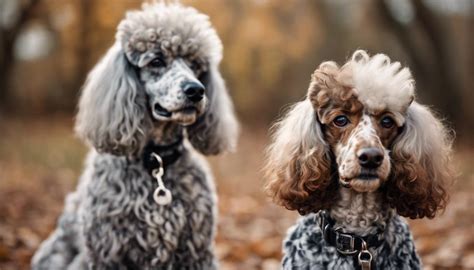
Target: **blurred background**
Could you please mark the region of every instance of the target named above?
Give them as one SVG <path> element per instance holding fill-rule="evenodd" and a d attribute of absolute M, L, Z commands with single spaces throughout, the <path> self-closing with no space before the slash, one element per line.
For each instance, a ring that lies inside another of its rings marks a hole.
<path fill-rule="evenodd" d="M 268 140 L 268 128 L 287 105 L 304 98 L 312 71 L 324 60 L 335 60 L 342 64 L 357 48 L 367 49 L 370 53 L 382 52 L 410 67 L 416 79 L 419 101 L 433 106 L 457 134 L 455 161 L 460 175 L 453 187 L 450 205 L 443 215 L 431 220 L 410 221 L 418 250 L 427 269 L 474 269 L 474 156 L 474 20 L 474 0 L 188 0 L 182 0 L 209 15 L 224 44 L 224 59 L 221 67 L 236 106 L 242 128 L 238 152 L 209 159 L 213 167 L 218 187 L 220 216 L 216 248 L 222 269 L 278 269 L 282 236 L 298 216 L 271 204 L 262 192 L 263 180 L 260 173 L 264 147 Z M 127 9 L 140 8 L 140 0 L 0 0 L 0 269 L 27 269 L 33 252 L 54 227 L 62 207 L 65 194 L 75 188 L 87 149 L 73 134 L 73 121 L 80 89 L 88 72 L 114 41 L 115 28 Z"/>

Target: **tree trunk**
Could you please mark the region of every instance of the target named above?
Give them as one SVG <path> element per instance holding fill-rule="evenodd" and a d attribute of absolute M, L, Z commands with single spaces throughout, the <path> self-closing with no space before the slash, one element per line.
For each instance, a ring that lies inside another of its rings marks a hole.
<path fill-rule="evenodd" d="M 33 16 L 33 12 L 40 2 L 40 0 L 31 0 L 20 7 L 18 18 L 14 25 L 8 28 L 4 28 L 0 24 L 0 111 L 6 111 L 10 104 L 12 94 L 11 91 L 11 74 L 14 63 L 13 49 L 16 39 L 23 27 Z"/>
<path fill-rule="evenodd" d="M 458 107 L 462 104 L 461 87 L 459 84 L 459 78 L 453 73 L 453 69 L 451 68 L 454 64 L 449 53 L 450 49 L 448 43 L 447 45 L 446 40 L 452 40 L 448 37 L 449 34 L 433 13 L 421 0 L 413 0 L 413 2 L 418 20 L 424 31 L 432 47 L 433 53 L 436 57 L 437 63 L 434 67 L 434 74 L 438 82 L 435 94 L 437 96 L 442 97 L 439 101 L 440 109 L 444 112 L 455 122 L 457 122 L 462 119 L 461 111 Z"/>
<path fill-rule="evenodd" d="M 410 25 L 406 25 L 402 24 L 395 19 L 387 6 L 386 1 L 375 1 L 381 14 L 380 18 L 383 22 L 385 26 L 393 32 L 412 61 L 415 75 L 425 84 L 426 90 L 431 92 L 430 95 L 436 103 L 436 108 L 443 112 L 453 123 L 458 124 L 462 117 L 462 112 L 459 108 L 462 99 L 460 93 L 461 89 L 456 75 L 451 68 L 453 64 L 450 58 L 448 45 L 446 41 L 449 34 L 439 22 L 435 15 L 421 0 L 413 0 L 412 4 L 415 11 L 415 21 Z M 413 28 L 418 26 L 421 31 L 423 39 L 428 46 L 421 47 L 415 42 Z M 423 50 L 428 50 L 432 62 L 422 57 L 420 53 Z"/>
<path fill-rule="evenodd" d="M 94 18 L 92 13 L 93 9 L 93 0 L 79 0 L 79 9 L 78 13 L 79 21 L 78 42 L 77 55 L 77 73 L 75 85 L 75 91 L 79 91 L 78 90 L 84 81 L 87 74 L 90 68 L 89 66 L 90 56 L 90 38 L 89 38 L 91 34 L 90 30 L 93 23 Z"/>
<path fill-rule="evenodd" d="M 14 41 L 10 41 L 11 37 L 6 36 L 8 35 L 1 34 L 0 39 L 0 110 L 6 110 L 9 104 L 11 97 L 11 92 L 10 77 L 13 64 L 13 49 Z"/>

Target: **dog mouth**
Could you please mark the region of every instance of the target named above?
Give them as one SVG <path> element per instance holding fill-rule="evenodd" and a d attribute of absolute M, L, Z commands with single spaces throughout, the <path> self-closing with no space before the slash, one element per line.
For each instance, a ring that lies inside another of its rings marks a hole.
<path fill-rule="evenodd" d="M 161 106 L 160 104 L 156 103 L 153 107 L 153 115 L 156 120 L 167 121 L 175 121 L 183 125 L 189 125 L 195 122 L 198 115 L 198 108 L 191 106 L 189 106 L 175 110 L 170 111 Z"/>
<path fill-rule="evenodd" d="M 363 180 L 367 180 L 369 181 L 379 179 L 379 175 L 377 173 L 371 172 L 361 172 L 356 178 L 356 179 Z"/>
<path fill-rule="evenodd" d="M 375 172 L 369 171 L 361 171 L 357 176 L 350 178 L 343 178 L 341 177 L 339 181 L 342 186 L 347 188 L 351 188 L 359 192 L 370 192 L 375 190 L 380 186 L 381 180 L 380 176 Z"/>
<path fill-rule="evenodd" d="M 172 112 L 171 112 L 167 110 L 157 103 L 154 106 L 153 114 L 155 114 L 162 117 L 170 118 L 172 116 Z"/>

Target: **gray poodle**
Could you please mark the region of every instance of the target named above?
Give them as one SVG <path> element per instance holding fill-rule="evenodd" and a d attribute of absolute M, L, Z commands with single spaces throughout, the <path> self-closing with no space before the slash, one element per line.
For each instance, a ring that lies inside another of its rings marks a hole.
<path fill-rule="evenodd" d="M 115 43 L 89 75 L 80 99 L 75 132 L 93 147 L 87 159 L 85 171 L 80 179 L 77 190 L 67 196 L 64 211 L 59 220 L 57 228 L 40 247 L 32 261 L 32 269 L 215 269 L 216 263 L 213 253 L 216 215 L 216 195 L 212 177 L 207 163 L 197 151 L 207 155 L 234 149 L 238 128 L 231 102 L 218 68 L 222 55 L 222 44 L 207 17 L 194 9 L 177 4 L 156 3 L 144 5 L 142 10 L 129 12 L 119 25 Z"/>

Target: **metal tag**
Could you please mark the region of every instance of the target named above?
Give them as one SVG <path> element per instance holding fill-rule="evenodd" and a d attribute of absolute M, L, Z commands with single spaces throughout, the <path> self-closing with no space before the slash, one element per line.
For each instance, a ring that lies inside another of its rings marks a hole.
<path fill-rule="evenodd" d="M 154 199 L 157 204 L 162 205 L 166 205 L 170 203 L 172 199 L 171 191 L 167 189 L 164 184 L 162 178 L 164 171 L 162 165 L 162 160 L 160 156 L 155 153 L 151 153 L 160 164 L 159 168 L 152 171 L 152 173 L 153 177 L 157 180 L 158 186 L 155 190 L 153 196 Z"/>
<path fill-rule="evenodd" d="M 367 250 L 362 250 L 358 255 L 358 262 L 361 267 L 362 270 L 370 270 L 371 268 L 372 254 Z"/>

